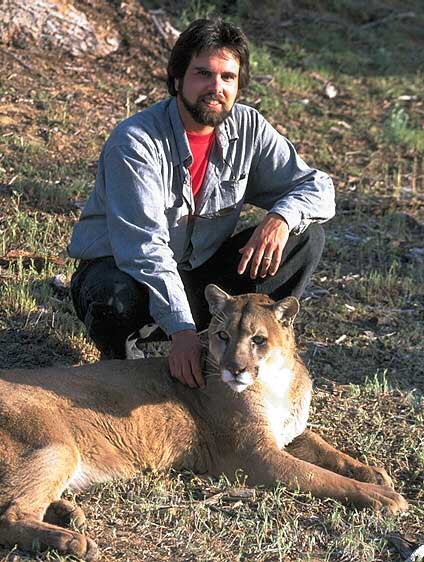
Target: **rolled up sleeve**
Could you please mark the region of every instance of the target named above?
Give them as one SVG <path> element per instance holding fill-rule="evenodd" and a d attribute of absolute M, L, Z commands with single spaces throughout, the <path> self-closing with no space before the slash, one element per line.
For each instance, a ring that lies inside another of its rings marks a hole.
<path fill-rule="evenodd" d="M 291 143 L 277 132 L 270 124 L 260 117 L 259 122 L 259 134 L 257 138 L 257 149 L 249 179 L 247 200 L 251 203 L 278 214 L 284 218 L 293 234 L 301 234 L 311 222 L 325 222 L 335 215 L 335 199 L 333 182 L 326 173 L 310 167 L 302 160 Z"/>

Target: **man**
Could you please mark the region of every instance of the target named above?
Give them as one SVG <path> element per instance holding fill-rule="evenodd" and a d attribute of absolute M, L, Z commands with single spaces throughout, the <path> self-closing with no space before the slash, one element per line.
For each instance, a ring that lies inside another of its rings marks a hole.
<path fill-rule="evenodd" d="M 169 363 L 171 375 L 192 388 L 204 384 L 200 364 L 201 348 L 197 332 L 208 325 L 209 315 L 202 291 L 212 281 L 231 293 L 263 292 L 278 300 L 290 294 L 300 297 L 320 258 L 324 242 L 323 228 L 318 225 L 334 215 L 334 190 L 330 178 L 322 172 L 308 167 L 299 157 L 291 144 L 274 130 L 255 109 L 235 103 L 240 88 L 247 87 L 249 79 L 249 54 L 246 36 L 238 28 L 221 20 L 196 20 L 181 34 L 172 51 L 168 66 L 168 89 L 171 97 L 129 118 L 115 128 L 102 150 L 95 187 L 73 232 L 68 254 L 81 260 L 70 284 L 77 315 L 86 325 L 88 333 L 103 354 L 109 357 L 125 358 L 125 341 L 131 333 L 154 321 L 172 341 Z M 258 225 L 233 236 L 243 203 L 251 203 L 266 210 L 267 214 Z"/>

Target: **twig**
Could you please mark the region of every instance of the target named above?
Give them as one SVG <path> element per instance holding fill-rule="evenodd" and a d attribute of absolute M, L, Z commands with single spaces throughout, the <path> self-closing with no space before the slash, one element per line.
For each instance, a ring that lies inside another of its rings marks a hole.
<path fill-rule="evenodd" d="M 171 25 L 169 21 L 165 21 L 163 25 L 157 16 L 158 15 L 163 15 L 166 13 L 162 10 L 152 10 L 148 12 L 151 18 L 151 19 L 160 35 L 166 42 L 167 46 L 171 48 L 177 39 L 180 34 L 181 33 Z"/>
<path fill-rule="evenodd" d="M 152 20 L 157 30 L 165 41 L 168 46 L 168 38 L 161 24 L 155 14 L 150 13 L 151 17 Z"/>
<path fill-rule="evenodd" d="M 362 25 L 360 29 L 368 29 L 379 26 L 379 25 L 383 25 L 389 21 L 399 19 L 416 18 L 415 12 L 406 12 L 395 14 L 391 14 L 385 17 Z"/>

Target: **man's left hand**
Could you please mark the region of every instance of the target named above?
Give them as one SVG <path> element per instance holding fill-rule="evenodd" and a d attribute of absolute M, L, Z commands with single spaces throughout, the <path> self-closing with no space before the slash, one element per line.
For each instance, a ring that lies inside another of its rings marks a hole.
<path fill-rule="evenodd" d="M 267 275 L 275 275 L 280 265 L 284 248 L 287 242 L 289 235 L 289 229 L 285 220 L 279 215 L 275 213 L 270 213 L 265 216 L 261 223 L 257 226 L 249 240 L 239 251 L 242 255 L 238 268 L 238 274 L 243 275 L 250 261 L 250 277 L 255 280 L 259 274 L 261 278 Z"/>

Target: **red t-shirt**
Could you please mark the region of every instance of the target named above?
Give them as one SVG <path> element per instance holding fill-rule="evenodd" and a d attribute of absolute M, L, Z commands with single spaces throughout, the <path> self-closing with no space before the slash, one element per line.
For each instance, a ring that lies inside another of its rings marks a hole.
<path fill-rule="evenodd" d="M 214 131 L 209 134 L 203 135 L 191 132 L 187 132 L 188 141 L 193 157 L 193 161 L 189 168 L 191 179 L 193 195 L 195 199 L 202 186 L 206 172 L 210 154 L 213 144 L 215 136 Z"/>

